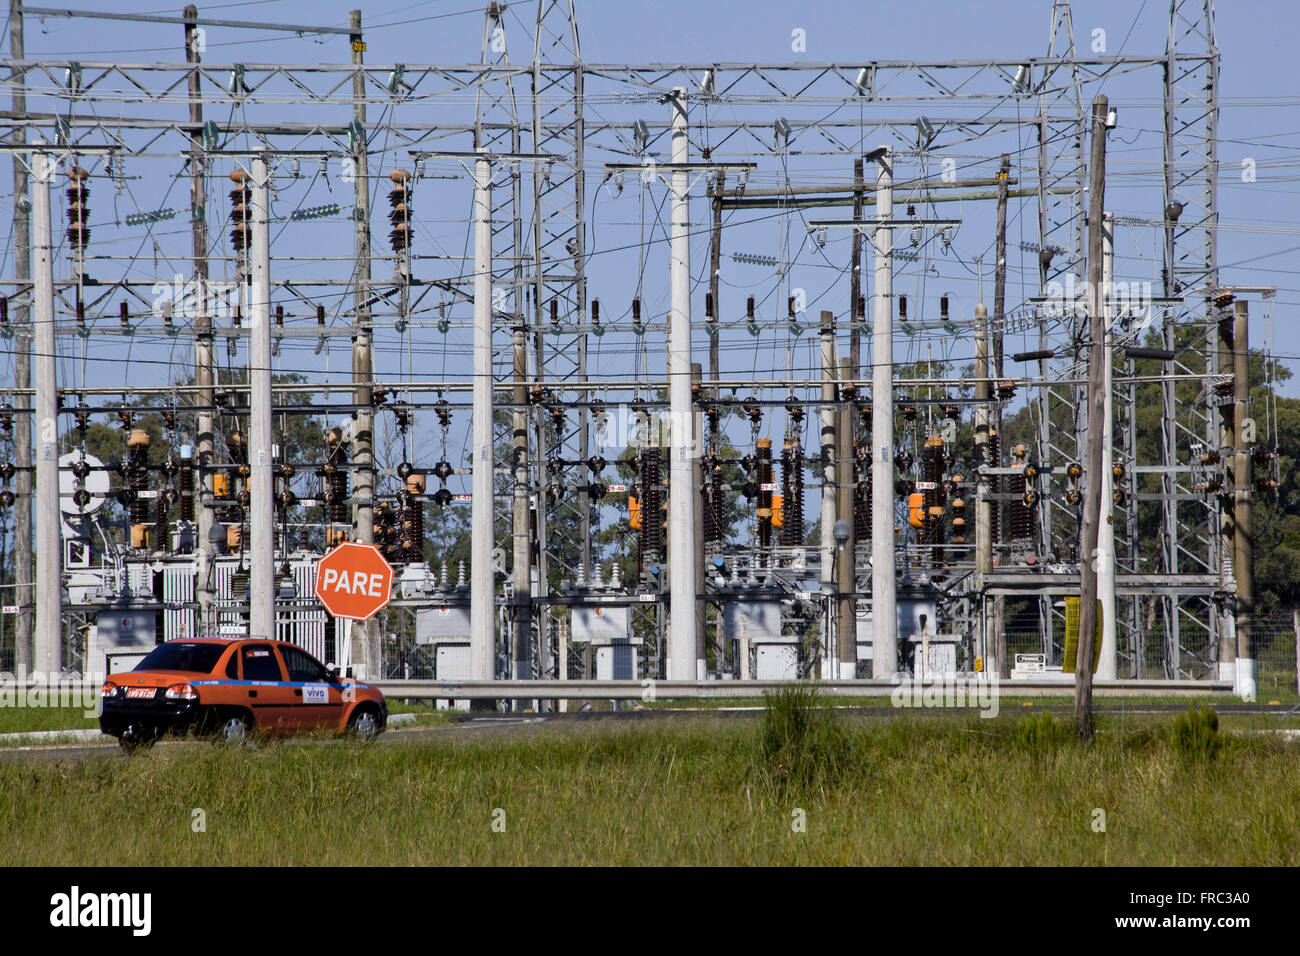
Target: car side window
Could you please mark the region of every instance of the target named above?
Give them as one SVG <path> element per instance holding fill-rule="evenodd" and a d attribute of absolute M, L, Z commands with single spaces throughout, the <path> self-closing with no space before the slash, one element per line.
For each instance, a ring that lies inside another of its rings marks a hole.
<path fill-rule="evenodd" d="M 296 647 L 281 645 L 279 649 L 283 658 L 288 671 L 288 680 L 295 682 L 321 682 L 325 680 L 325 668 L 306 652 Z"/>
<path fill-rule="evenodd" d="M 226 667 L 226 675 L 228 679 L 238 679 L 238 653 L 232 653 L 229 658 Z"/>
<path fill-rule="evenodd" d="M 269 645 L 247 645 L 242 648 L 241 655 L 244 680 L 259 681 L 280 681 L 284 680 L 279 664 Z"/>

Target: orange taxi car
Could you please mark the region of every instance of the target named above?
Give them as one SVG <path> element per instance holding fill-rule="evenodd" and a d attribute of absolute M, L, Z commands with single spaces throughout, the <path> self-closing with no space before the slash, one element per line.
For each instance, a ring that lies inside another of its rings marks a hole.
<path fill-rule="evenodd" d="M 109 675 L 102 688 L 101 732 L 116 737 L 126 750 L 149 744 L 164 734 L 196 733 L 215 736 L 220 741 L 241 742 L 254 731 L 284 735 L 327 728 L 369 742 L 386 728 L 387 705 L 381 692 L 368 684 L 340 677 L 301 648 L 287 642 L 258 639 L 195 639 L 169 641 L 156 647 L 132 671 Z"/>

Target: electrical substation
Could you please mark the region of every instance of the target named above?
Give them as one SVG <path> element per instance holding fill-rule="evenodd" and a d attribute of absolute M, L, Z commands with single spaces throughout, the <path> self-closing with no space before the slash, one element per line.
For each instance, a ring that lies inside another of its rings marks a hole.
<path fill-rule="evenodd" d="M 1253 694 L 1252 502 L 1278 487 L 1269 410 L 1250 407 L 1248 321 L 1269 313 L 1271 289 L 1221 286 L 1216 252 L 1217 49 L 1210 1 L 1172 0 L 1166 33 L 1103 56 L 1076 45 L 1069 3 L 1041 3 L 1043 46 L 1009 58 L 947 61 L 604 63 L 587 58 L 572 0 L 486 5 L 464 64 L 391 63 L 357 12 L 347 25 L 251 23 L 179 8 L 173 15 L 85 14 L 11 4 L 8 112 L 1 121 L 18 201 L 0 301 L 0 333 L 13 375 L 0 389 L 0 505 L 15 568 L 0 640 L 19 671 L 120 671 L 164 639 L 242 634 L 279 636 L 366 679 L 444 681 L 828 681 L 1070 673 L 1080 626 L 1096 625 L 1099 680 L 1231 682 Z M 173 56 L 134 63 L 25 59 L 23 18 L 124 17 Z M 376 545 L 396 572 L 392 602 L 368 621 L 334 620 L 312 593 L 317 561 L 345 541 Z M 300 35 L 304 62 L 260 62 L 240 44 L 204 42 L 254 29 Z M 1147 135 L 1121 150 L 1114 136 L 1141 125 Z"/>

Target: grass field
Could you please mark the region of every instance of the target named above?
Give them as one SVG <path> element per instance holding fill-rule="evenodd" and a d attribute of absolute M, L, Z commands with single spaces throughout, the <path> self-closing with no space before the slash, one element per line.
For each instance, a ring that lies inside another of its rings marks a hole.
<path fill-rule="evenodd" d="M 1300 748 L 1276 735 L 1247 732 L 1279 725 L 1273 718 L 1224 719 L 1225 734 L 1203 728 L 1182 746 L 1169 718 L 1105 718 L 1092 745 L 1078 745 L 1060 722 L 1012 712 L 996 720 L 910 716 L 870 722 L 796 705 L 771 709 L 762 720 L 730 721 L 688 717 L 650 723 L 597 722 L 485 740 L 445 733 L 367 747 L 340 742 L 276 743 L 229 749 L 201 743 L 163 747 L 127 760 L 114 751 L 74 762 L 12 761 L 0 762 L 0 863 L 13 865 L 482 864 L 1196 864 L 1293 865 L 1300 860 Z M 1105 812 L 1105 833 L 1093 831 L 1097 809 Z M 202 810 L 206 830 L 195 832 L 196 810 Z"/>
<path fill-rule="evenodd" d="M 98 718 L 93 715 L 86 717 L 87 708 L 81 706 L 71 707 L 22 707 L 2 706 L 0 710 L 0 734 L 55 730 L 98 729 Z"/>

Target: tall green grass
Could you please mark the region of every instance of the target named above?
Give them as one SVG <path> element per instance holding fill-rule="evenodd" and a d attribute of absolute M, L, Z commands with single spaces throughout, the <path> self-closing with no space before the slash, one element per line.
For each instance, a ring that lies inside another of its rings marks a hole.
<path fill-rule="evenodd" d="M 757 769 L 758 775 L 770 792 L 777 795 L 793 793 L 804 794 L 840 785 L 862 768 L 856 746 L 859 736 L 849 732 L 844 716 L 825 705 L 814 685 L 797 684 L 767 694 L 760 724 Z"/>
<path fill-rule="evenodd" d="M 1063 738 L 1035 753 L 1018 730 L 1020 714 L 987 720 L 908 714 L 886 721 L 849 718 L 833 729 L 803 703 L 772 706 L 771 722 L 710 719 L 550 725 L 512 737 L 395 736 L 376 746 L 310 741 L 225 749 L 200 742 L 161 746 L 132 759 L 114 752 L 73 762 L 12 756 L 0 761 L 0 863 L 17 865 L 488 864 L 971 864 L 1294 865 L 1300 861 L 1300 749 L 1273 736 L 1242 736 L 1222 757 L 1223 773 L 1183 760 L 1168 720 L 1102 718 L 1091 746 Z M 1093 808 L 1106 811 L 1107 832 L 1092 831 Z M 790 821 L 797 807 L 806 813 L 806 832 L 795 832 Z M 204 810 L 206 831 L 193 832 L 194 809 Z M 504 833 L 493 829 L 494 810 L 504 811 Z"/>

